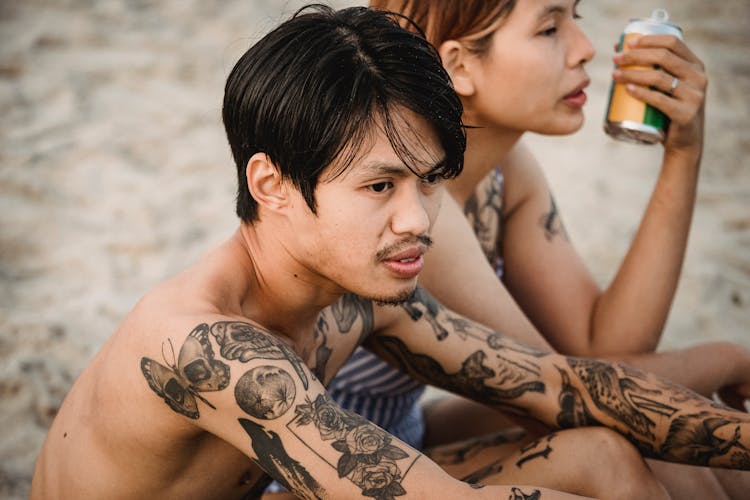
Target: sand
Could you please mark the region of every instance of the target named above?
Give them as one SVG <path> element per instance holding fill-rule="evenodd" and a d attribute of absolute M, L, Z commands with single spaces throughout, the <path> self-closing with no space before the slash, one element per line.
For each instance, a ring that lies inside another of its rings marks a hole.
<path fill-rule="evenodd" d="M 233 231 L 234 170 L 219 118 L 225 76 L 243 50 L 301 2 L 174 0 L 150 1 L 36 0 L 0 4 L 0 498 L 26 498 L 33 466 L 48 427 L 73 380 L 137 300 L 149 287 L 186 266 Z M 663 348 L 691 345 L 701 341 L 725 339 L 750 347 L 750 135 L 750 3 L 746 0 L 699 1 L 672 0 L 661 3 L 683 27 L 694 51 L 704 59 L 711 81 L 708 102 L 707 139 L 694 222 L 683 276 L 664 337 Z M 611 47 L 627 19 L 649 14 L 654 2 L 601 0 L 581 4 L 582 22 L 600 54 L 588 67 L 592 80 L 585 128 L 574 137 L 529 139 L 544 164 L 570 234 L 602 286 L 612 277 L 636 227 L 659 168 L 661 149 L 613 142 L 600 131 L 609 76 Z"/>

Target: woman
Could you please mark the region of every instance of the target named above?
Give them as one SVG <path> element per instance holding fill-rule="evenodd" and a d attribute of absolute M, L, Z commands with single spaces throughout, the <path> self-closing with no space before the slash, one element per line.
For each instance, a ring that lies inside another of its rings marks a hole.
<path fill-rule="evenodd" d="M 466 0 L 373 0 L 372 7 L 398 12 L 412 19 L 438 49 L 464 107 L 464 122 L 468 127 L 464 172 L 447 186 L 449 193 L 433 233 L 434 244 L 419 282 L 448 307 L 529 344 L 553 348 L 565 354 L 600 357 L 614 355 L 709 395 L 717 388 L 746 380 L 748 371 L 747 353 L 722 343 L 682 351 L 679 355 L 651 355 L 658 342 L 676 289 L 690 226 L 703 143 L 704 108 L 707 80 L 701 62 L 684 43 L 672 36 L 645 36 L 614 56 L 614 80 L 628 85 L 629 93 L 663 111 L 671 119 L 659 178 L 636 235 L 611 285 L 601 291 L 568 239 L 544 175 L 531 153 L 519 141 L 526 131 L 557 135 L 574 133 L 582 127 L 586 85 L 590 82 L 584 67 L 595 51 L 577 24 L 577 0 Z M 490 432 L 502 425 L 497 415 L 476 404 L 453 397 L 442 398 L 423 409 L 416 404 L 422 386 L 393 370 L 361 348 L 328 387 L 341 405 L 365 415 L 414 446 L 431 447 Z M 676 495 L 702 488 L 708 496 L 724 494 L 713 476 L 669 486 Z M 739 402 L 750 394 L 750 386 L 733 386 Z M 456 256 L 461 256 L 460 277 L 445 279 L 455 267 Z M 503 282 L 489 276 L 487 260 Z M 674 466 L 658 464 L 667 476 Z M 632 70 L 628 66 L 656 67 L 661 69 Z M 436 461 L 446 450 L 433 450 Z M 733 373 L 721 371 L 731 364 Z"/>

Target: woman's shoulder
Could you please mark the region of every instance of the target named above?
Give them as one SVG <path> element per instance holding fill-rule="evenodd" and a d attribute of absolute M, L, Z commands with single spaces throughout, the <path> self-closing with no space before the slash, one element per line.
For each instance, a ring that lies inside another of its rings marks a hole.
<path fill-rule="evenodd" d="M 500 167 L 503 183 L 503 212 L 507 215 L 512 213 L 526 201 L 540 195 L 546 198 L 549 196 L 549 188 L 541 165 L 528 145 L 523 141 L 518 141 L 505 157 Z"/>

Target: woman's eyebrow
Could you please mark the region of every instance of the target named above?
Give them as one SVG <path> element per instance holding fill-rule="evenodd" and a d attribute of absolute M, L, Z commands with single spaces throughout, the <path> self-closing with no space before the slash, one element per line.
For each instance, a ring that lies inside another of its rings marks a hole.
<path fill-rule="evenodd" d="M 540 14 L 539 13 L 538 19 L 542 19 L 550 15 L 555 14 L 561 14 L 565 12 L 566 8 L 560 5 L 552 5 L 544 8 Z"/>
<path fill-rule="evenodd" d="M 561 14 L 566 12 L 567 8 L 563 5 L 555 4 L 557 5 L 549 5 L 545 7 L 539 15 L 539 20 L 547 16 L 554 14 Z M 573 10 L 575 10 L 580 2 L 580 0 L 576 0 L 573 5 Z"/>

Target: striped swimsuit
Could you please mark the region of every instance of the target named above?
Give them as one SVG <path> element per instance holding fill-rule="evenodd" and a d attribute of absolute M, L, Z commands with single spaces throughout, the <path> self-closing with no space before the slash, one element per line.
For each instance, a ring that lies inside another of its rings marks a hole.
<path fill-rule="evenodd" d="M 328 390 L 332 397 L 343 407 L 359 414 L 381 427 L 416 449 L 421 449 L 424 432 L 424 421 L 420 407 L 417 403 L 425 388 L 422 383 L 401 372 L 360 346 L 345 364 L 330 384 Z"/>

